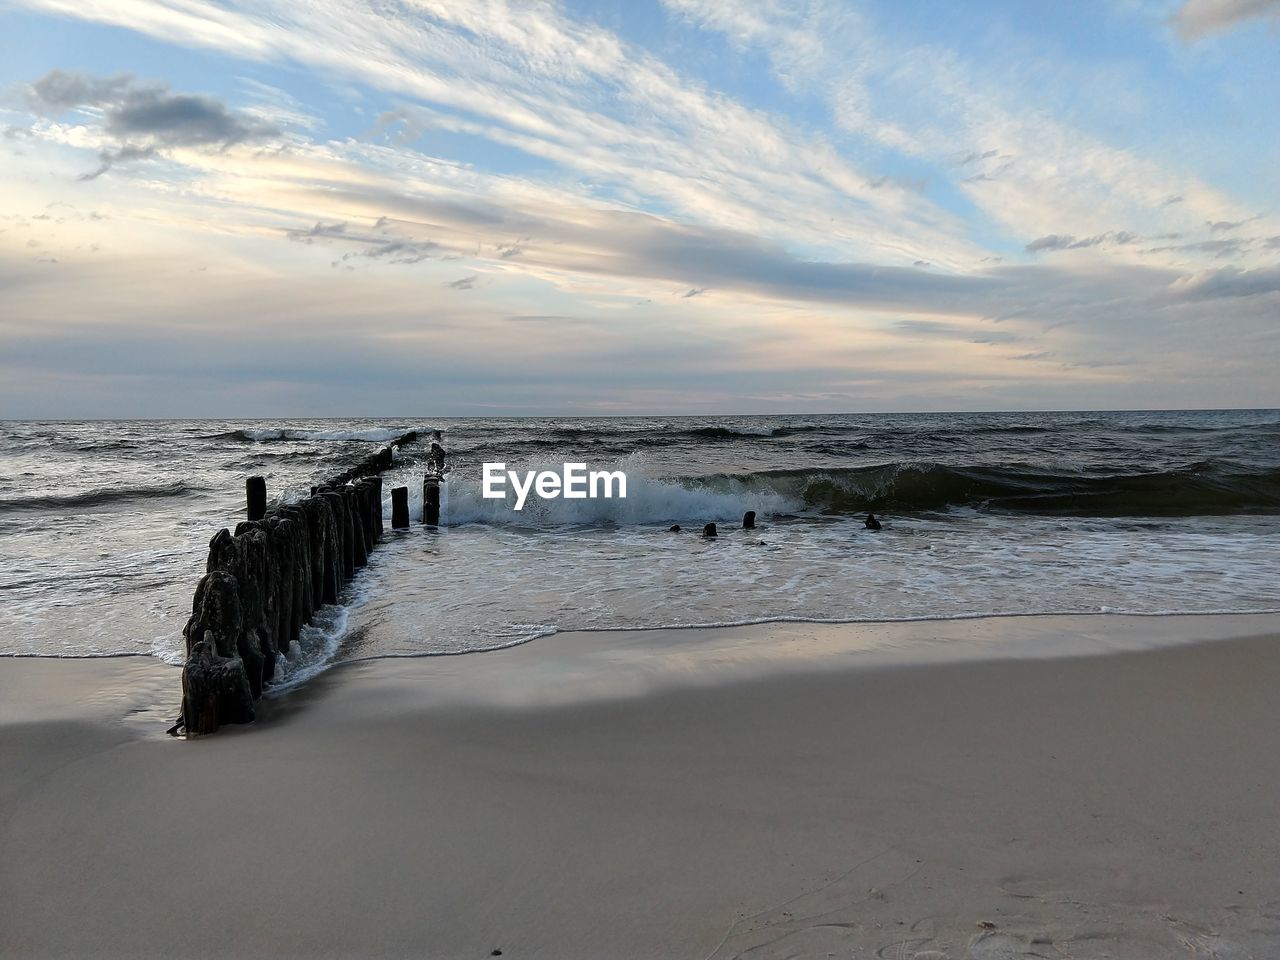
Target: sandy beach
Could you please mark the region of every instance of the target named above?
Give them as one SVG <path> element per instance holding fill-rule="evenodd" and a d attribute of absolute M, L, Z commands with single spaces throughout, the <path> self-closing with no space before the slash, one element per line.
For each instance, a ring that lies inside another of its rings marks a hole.
<path fill-rule="evenodd" d="M 1260 617 L 1069 617 L 847 626 L 784 624 L 702 631 L 564 634 L 500 652 L 460 657 L 370 661 L 339 666 L 294 693 L 264 702 L 262 722 L 193 743 L 165 738 L 161 719 L 176 704 L 177 671 L 147 659 L 0 660 L 0 954 L 9 957 L 382 957 L 701 958 L 1259 958 L 1280 956 L 1280 638 L 1280 620 Z M 1017 656 L 993 656 L 993 635 Z"/>

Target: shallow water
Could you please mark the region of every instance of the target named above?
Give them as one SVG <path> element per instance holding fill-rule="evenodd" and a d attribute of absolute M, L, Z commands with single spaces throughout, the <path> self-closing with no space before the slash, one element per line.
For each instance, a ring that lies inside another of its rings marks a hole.
<path fill-rule="evenodd" d="M 62 656 L 150 653 L 176 662 L 182 651 L 180 632 L 212 533 L 242 517 L 244 476 L 265 474 L 271 495 L 291 499 L 409 428 L 443 428 L 451 465 L 440 532 L 419 527 L 392 537 L 349 588 L 346 607 L 325 609 L 285 673 L 299 679 L 337 657 L 467 652 L 517 643 L 555 630 L 658 627 L 783 619 L 869 620 L 1053 612 L 1248 612 L 1280 609 L 1280 414 L 1273 410 L 1164 413 L 1003 414 L 540 420 L 169 421 L 0 424 L 0 653 Z M 523 471 L 576 461 L 628 472 L 626 500 L 532 501 L 523 512 L 480 496 L 480 463 L 499 460 Z M 409 448 L 383 487 L 407 483 L 419 512 L 423 449 Z M 868 533 L 860 521 L 867 508 L 885 516 L 884 530 Z M 736 529 L 746 509 L 759 512 L 759 530 Z M 695 531 L 714 519 L 722 537 L 704 541 Z"/>

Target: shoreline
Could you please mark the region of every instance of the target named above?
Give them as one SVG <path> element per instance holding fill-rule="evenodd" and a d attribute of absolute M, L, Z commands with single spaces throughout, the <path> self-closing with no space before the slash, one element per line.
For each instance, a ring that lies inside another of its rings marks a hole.
<path fill-rule="evenodd" d="M 868 630 L 813 624 L 693 631 L 562 634 L 477 657 L 382 658 L 348 663 L 264 704 L 264 722 L 186 744 L 166 737 L 145 700 L 176 699 L 177 668 L 144 657 L 0 661 L 0 952 L 7 956 L 380 956 L 588 958 L 955 957 L 1244 957 L 1280 954 L 1280 702 L 1280 618 L 1230 623 L 1213 616 L 1161 624 L 1170 637 L 1116 619 L 917 622 Z M 956 648 L 968 643 L 971 659 L 902 659 Z M 1027 656 L 982 656 L 1019 639 Z M 1043 656 L 1052 639 L 1080 654 Z"/>

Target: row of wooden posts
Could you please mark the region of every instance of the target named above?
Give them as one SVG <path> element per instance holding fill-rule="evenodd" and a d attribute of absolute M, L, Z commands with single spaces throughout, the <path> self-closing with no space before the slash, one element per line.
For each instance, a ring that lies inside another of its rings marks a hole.
<path fill-rule="evenodd" d="M 255 718 L 254 703 L 275 678 L 278 658 L 299 641 L 300 631 L 322 605 L 338 603 L 342 588 L 368 560 L 384 533 L 381 473 L 393 465 L 397 449 L 418 440 L 418 431 L 410 431 L 349 469 L 312 487 L 310 496 L 297 502 L 269 504 L 264 477 L 246 479 L 247 519 L 236 526 L 234 534 L 223 528 L 211 540 L 205 574 L 196 589 L 191 616 L 184 630 L 187 657 L 182 676 L 182 714 L 169 732 L 195 735 L 215 732 L 221 724 L 250 722 Z M 424 486 L 423 523 L 439 525 L 440 487 L 444 473 L 444 452 L 437 433 L 433 434 Z M 392 489 L 392 528 L 409 526 L 407 486 Z"/>

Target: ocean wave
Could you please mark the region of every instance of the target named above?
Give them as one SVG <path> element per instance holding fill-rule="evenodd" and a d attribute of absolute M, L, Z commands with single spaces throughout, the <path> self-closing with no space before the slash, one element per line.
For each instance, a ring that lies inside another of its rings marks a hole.
<path fill-rule="evenodd" d="M 0 499 L 0 512 L 11 511 L 37 511 L 67 509 L 83 509 L 137 501 L 187 496 L 201 488 L 180 482 L 148 487 L 126 487 L 98 488 L 66 494 L 46 494 L 32 497 Z"/>
<path fill-rule="evenodd" d="M 450 479 L 444 516 L 447 524 L 487 523 L 531 526 L 729 522 L 739 520 L 747 509 L 763 516 L 822 515 L 856 515 L 868 512 L 912 513 L 964 508 L 1047 515 L 1183 517 L 1245 513 L 1280 514 L 1280 470 L 1251 471 L 1231 463 L 1206 461 L 1175 470 L 1127 474 L 1041 471 L 1029 465 L 954 467 L 933 463 L 888 463 L 865 467 L 784 469 L 683 478 L 650 477 L 626 458 L 610 469 L 625 469 L 629 479 L 626 499 L 542 499 L 530 494 L 522 511 L 513 511 L 514 493 L 504 500 L 482 498 L 479 479 L 460 471 Z"/>
<path fill-rule="evenodd" d="M 1270 436 L 1280 433 L 1280 422 L 1267 422 L 1247 425 L 1210 426 L 1186 424 L 1142 424 L 1120 427 L 1117 432 L 1129 432 L 1143 434 L 1165 435 L 1188 434 L 1221 434 L 1225 433 L 1245 435 L 1256 434 Z"/>
<path fill-rule="evenodd" d="M 373 428 L 354 430 L 326 430 L 279 428 L 242 428 L 215 435 L 213 439 L 226 439 L 249 443 L 258 443 L 278 441 L 344 441 L 389 442 L 400 437 L 406 432 L 407 428 Z"/>
<path fill-rule="evenodd" d="M 829 469 L 772 470 L 742 475 L 721 475 L 696 481 L 712 489 L 759 491 L 803 501 L 807 508 L 826 513 L 854 514 L 871 510 L 919 511 L 961 506 L 1051 514 L 1162 516 L 1188 516 L 1245 512 L 1280 513 L 1280 470 L 1253 471 L 1228 462 L 1205 461 L 1166 471 L 1094 475 L 1076 472 L 1057 473 L 1025 466 L 946 466 L 935 463 L 890 463 L 872 466 Z"/>

